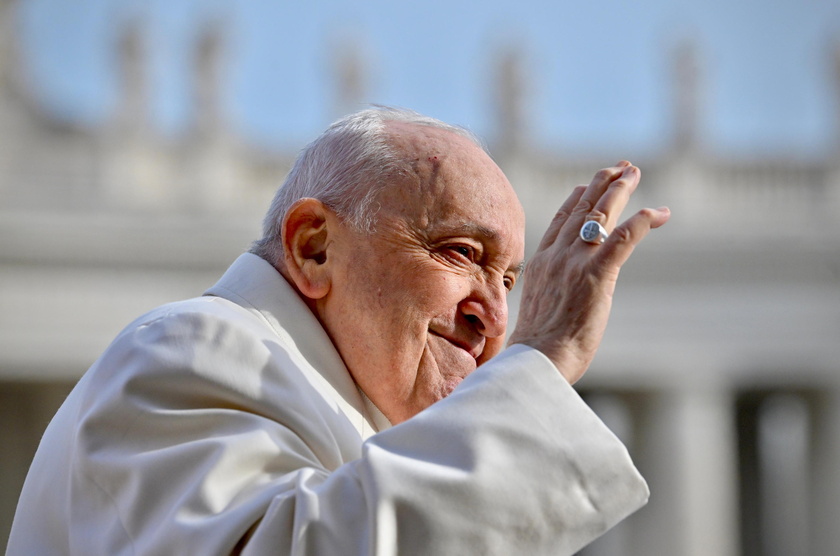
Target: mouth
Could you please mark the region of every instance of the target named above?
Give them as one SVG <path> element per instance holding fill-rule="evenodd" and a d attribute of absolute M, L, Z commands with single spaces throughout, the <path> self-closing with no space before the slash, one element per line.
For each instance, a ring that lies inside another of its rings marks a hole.
<path fill-rule="evenodd" d="M 472 359 L 476 360 L 481 356 L 483 349 L 483 342 L 472 344 L 466 341 L 446 336 L 429 329 L 429 333 L 444 340 L 457 348 L 466 352 Z"/>

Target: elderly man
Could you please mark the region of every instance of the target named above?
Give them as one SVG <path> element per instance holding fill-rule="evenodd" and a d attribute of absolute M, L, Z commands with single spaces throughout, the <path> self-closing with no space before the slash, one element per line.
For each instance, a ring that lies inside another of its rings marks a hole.
<path fill-rule="evenodd" d="M 616 222 L 640 176 L 627 161 L 598 172 L 589 186 L 577 188 L 556 215 L 529 266 L 518 324 L 504 350 L 508 314 L 506 296 L 520 279 L 524 264 L 524 216 L 516 195 L 500 169 L 465 131 L 408 111 L 373 108 L 340 120 L 302 152 L 266 217 L 264 236 L 203 297 L 160 307 L 129 325 L 81 380 L 47 429 L 22 493 L 8 548 L 8 555 L 198 555 L 221 554 L 369 555 L 571 554 L 646 502 L 647 489 L 621 444 L 587 408 L 570 387 L 586 370 L 602 337 L 619 268 L 646 233 L 668 220 L 668 209 L 644 209 L 620 225 Z"/>

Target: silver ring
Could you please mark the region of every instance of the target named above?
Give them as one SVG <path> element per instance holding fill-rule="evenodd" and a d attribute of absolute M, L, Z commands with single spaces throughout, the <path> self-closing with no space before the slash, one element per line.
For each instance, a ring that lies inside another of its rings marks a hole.
<path fill-rule="evenodd" d="M 603 244 L 608 236 L 606 229 L 598 222 L 593 220 L 585 222 L 580 231 L 580 238 L 586 242 L 598 245 Z"/>

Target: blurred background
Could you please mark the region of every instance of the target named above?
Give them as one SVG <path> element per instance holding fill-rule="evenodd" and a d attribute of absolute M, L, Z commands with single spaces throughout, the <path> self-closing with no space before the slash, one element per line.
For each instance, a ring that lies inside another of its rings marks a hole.
<path fill-rule="evenodd" d="M 840 87 L 840 4 L 835 0 L 666 0 L 581 2 L 432 0 L 426 3 L 322 1 L 305 2 L 178 0 L 0 0 L 0 431 L 0 543 L 6 541 L 19 491 L 43 429 L 71 387 L 123 326 L 159 303 L 200 295 L 257 236 L 263 213 L 295 154 L 334 118 L 372 103 L 405 106 L 472 129 L 483 136 L 520 195 L 529 218 L 528 243 L 533 250 L 553 213 L 574 185 L 588 182 L 595 170 L 626 158 L 641 167 L 644 179 L 632 207 L 670 205 L 673 220 L 645 240 L 624 269 L 604 346 L 579 389 L 628 446 L 652 489 L 651 503 L 581 554 L 592 555 L 840 555 Z"/>

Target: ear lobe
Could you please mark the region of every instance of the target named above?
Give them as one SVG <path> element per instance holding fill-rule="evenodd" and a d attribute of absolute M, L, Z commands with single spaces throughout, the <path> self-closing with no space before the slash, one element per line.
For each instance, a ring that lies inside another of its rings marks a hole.
<path fill-rule="evenodd" d="M 327 255 L 327 251 L 330 240 L 328 225 L 330 210 L 317 199 L 305 198 L 298 201 L 288 210 L 283 222 L 282 235 L 285 267 L 296 287 L 305 297 L 315 300 L 324 297 L 330 290 L 330 267 Z"/>

